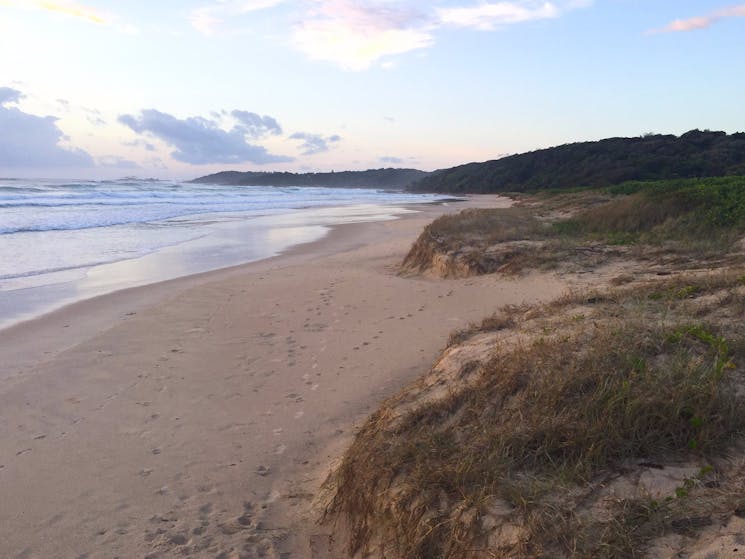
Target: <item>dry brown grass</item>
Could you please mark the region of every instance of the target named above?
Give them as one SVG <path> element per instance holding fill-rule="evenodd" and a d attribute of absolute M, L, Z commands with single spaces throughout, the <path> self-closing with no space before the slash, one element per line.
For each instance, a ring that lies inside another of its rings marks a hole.
<path fill-rule="evenodd" d="M 509 274 L 519 274 L 529 270 L 588 271 L 616 260 L 630 258 L 643 263 L 654 263 L 675 270 L 686 270 L 693 262 L 707 266 L 719 266 L 737 259 L 730 253 L 741 232 L 740 227 L 714 227 L 696 211 L 688 199 L 678 199 L 673 193 L 661 198 L 641 192 L 630 195 L 614 196 L 599 191 L 547 195 L 523 196 L 513 208 L 467 210 L 455 215 L 441 217 L 426 227 L 403 261 L 402 272 L 419 273 L 431 270 L 442 277 L 459 277 L 497 272 Z"/>
<path fill-rule="evenodd" d="M 734 495 L 717 489 L 721 495 L 695 483 L 662 503 L 642 498 L 620 499 L 603 518 L 586 515 L 587 500 L 597 484 L 637 461 L 658 462 L 690 459 L 707 465 L 728 448 L 745 426 L 745 412 L 738 361 L 745 348 L 745 294 L 739 274 L 722 273 L 704 277 L 682 277 L 632 289 L 618 289 L 602 294 L 576 294 L 539 309 L 511 308 L 455 336 L 454 343 L 494 330 L 516 329 L 526 332 L 523 343 L 493 347 L 489 358 L 478 364 L 477 382 L 453 388 L 448 396 L 413 409 L 401 417 L 397 410 L 406 392 L 386 403 L 361 429 L 336 475 L 337 492 L 328 513 L 346 517 L 352 527 L 351 554 L 387 540 L 390 557 L 636 557 L 651 538 L 680 529 L 696 530 L 697 510 L 687 493 L 705 494 L 714 509 L 728 506 Z M 508 550 L 499 550 L 489 540 L 485 522 L 492 517 L 495 502 L 507 510 L 501 522 L 512 522 L 520 527 Z"/>

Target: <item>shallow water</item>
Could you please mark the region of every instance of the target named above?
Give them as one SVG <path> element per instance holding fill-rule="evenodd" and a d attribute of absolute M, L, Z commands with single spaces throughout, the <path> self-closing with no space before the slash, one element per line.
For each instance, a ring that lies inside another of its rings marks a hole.
<path fill-rule="evenodd" d="M 318 240 L 333 224 L 390 219 L 406 211 L 396 205 L 432 202 L 433 196 L 358 189 L 240 187 L 137 181 L 89 183 L 14 181 L 0 181 L 0 328 L 39 315 L 72 302 L 121 289 L 267 258 L 298 244 Z"/>

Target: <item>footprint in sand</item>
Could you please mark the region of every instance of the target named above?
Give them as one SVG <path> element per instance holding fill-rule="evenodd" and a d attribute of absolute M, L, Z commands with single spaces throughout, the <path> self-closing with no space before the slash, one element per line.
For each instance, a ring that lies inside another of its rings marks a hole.
<path fill-rule="evenodd" d="M 188 544 L 189 540 L 188 535 L 184 534 L 176 534 L 171 536 L 169 540 L 170 543 L 177 546 L 182 546 Z"/>
<path fill-rule="evenodd" d="M 47 526 L 52 526 L 56 524 L 62 520 L 65 516 L 65 514 L 63 513 L 58 513 L 50 517 L 46 522 Z"/>
<path fill-rule="evenodd" d="M 213 510 L 213 504 L 211 503 L 207 503 L 199 507 L 198 512 L 199 516 L 201 520 L 207 519 L 212 512 Z"/>

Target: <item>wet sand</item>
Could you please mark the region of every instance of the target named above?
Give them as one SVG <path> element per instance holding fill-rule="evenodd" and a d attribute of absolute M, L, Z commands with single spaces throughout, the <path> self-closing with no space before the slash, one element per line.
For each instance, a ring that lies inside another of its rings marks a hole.
<path fill-rule="evenodd" d="M 502 202 L 496 197 L 475 197 L 468 202 L 427 208 L 398 220 L 337 226 L 327 237 L 269 260 L 119 292 L 81 302 L 0 333 L 0 556 L 26 558 L 75 557 L 321 557 L 329 529 L 316 527 L 309 519 L 309 506 L 332 463 L 343 451 L 358 424 L 385 398 L 429 368 L 452 330 L 479 319 L 504 304 L 553 298 L 565 290 L 559 279 L 537 275 L 517 280 L 489 276 L 464 280 L 436 280 L 398 277 L 397 266 L 423 227 L 437 215 L 470 206 L 492 206 Z"/>

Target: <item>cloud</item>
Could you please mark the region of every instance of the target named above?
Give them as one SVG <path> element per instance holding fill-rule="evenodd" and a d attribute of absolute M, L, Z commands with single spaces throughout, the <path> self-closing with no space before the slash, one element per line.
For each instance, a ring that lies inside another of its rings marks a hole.
<path fill-rule="evenodd" d="M 298 132 L 291 135 L 288 139 L 302 141 L 299 147 L 301 150 L 302 155 L 312 155 L 328 151 L 332 148 L 330 144 L 338 143 L 342 138 L 338 135 L 333 135 L 325 137 L 321 135 L 301 132 Z"/>
<path fill-rule="evenodd" d="M 23 96 L 22 92 L 18 90 L 8 87 L 0 87 L 0 107 L 8 103 L 15 103 L 19 101 Z"/>
<path fill-rule="evenodd" d="M 534 20 L 555 18 L 559 16 L 561 12 L 559 7 L 551 2 L 503 1 L 505 2 L 488 2 L 469 7 L 445 8 L 437 10 L 438 18 L 442 24 L 466 27 L 482 30 L 492 30 L 500 26 L 521 23 Z"/>
<path fill-rule="evenodd" d="M 216 35 L 222 31 L 226 19 L 256 11 L 271 8 L 284 2 L 284 0 L 220 0 L 210 5 L 194 9 L 189 16 L 189 20 L 192 26 L 198 31 L 206 35 Z"/>
<path fill-rule="evenodd" d="M 296 46 L 312 59 L 333 62 L 348 70 L 364 70 L 383 57 L 400 54 L 414 50 L 430 47 L 435 41 L 429 29 L 428 15 L 412 7 L 393 6 L 388 2 L 375 1 L 323 0 L 316 2 L 317 6 L 304 21 L 296 26 L 293 37 Z"/>
<path fill-rule="evenodd" d="M 49 12 L 77 19 L 92 24 L 112 27 L 121 33 L 130 34 L 135 34 L 139 32 L 139 29 L 132 25 L 121 21 L 121 18 L 114 14 L 102 11 L 80 4 L 73 0 L 0 0 L 0 5 L 39 11 Z"/>
<path fill-rule="evenodd" d="M 84 107 L 83 111 L 85 115 L 86 120 L 91 124 L 95 126 L 106 126 L 108 123 L 103 119 L 100 111 L 95 109 L 85 109 Z"/>
<path fill-rule="evenodd" d="M 415 157 L 408 157 L 404 158 L 393 156 L 383 156 L 378 158 L 379 162 L 384 164 L 399 165 L 409 165 L 416 164 L 419 160 Z"/>
<path fill-rule="evenodd" d="M 437 8 L 422 0 L 395 2 L 384 0 L 314 0 L 313 6 L 294 29 L 293 40 L 295 46 L 312 59 L 335 63 L 345 69 L 357 71 L 368 69 L 378 62 L 384 69 L 394 66 L 388 57 L 431 47 L 435 42 L 437 32 L 445 26 L 484 30 L 492 30 L 511 25 L 542 19 L 557 18 L 567 11 L 591 5 L 593 0 L 516 0 L 496 2 L 481 2 L 470 5 Z"/>
<path fill-rule="evenodd" d="M 113 168 L 128 169 L 137 169 L 141 168 L 139 164 L 131 160 L 113 155 L 109 155 L 105 156 L 97 157 L 96 161 L 100 166 Z"/>
<path fill-rule="evenodd" d="M 56 124 L 57 118 L 50 116 L 38 116 L 26 113 L 15 107 L 8 107 L 7 104 L 16 103 L 23 97 L 22 92 L 12 88 L 0 87 L 0 128 L 3 132 L 0 136 L 0 167 L 22 167 L 32 169 L 62 167 L 85 167 L 93 165 L 93 158 L 86 152 L 79 149 L 60 146 L 60 142 L 67 139 Z"/>
<path fill-rule="evenodd" d="M 405 160 L 401 158 L 393 156 L 383 156 L 378 158 L 381 163 L 396 164 L 400 164 L 404 163 Z"/>
<path fill-rule="evenodd" d="M 310 59 L 332 63 L 351 71 L 365 70 L 377 64 L 386 69 L 395 67 L 391 57 L 418 50 L 427 49 L 435 44 L 437 32 L 444 27 L 455 27 L 486 30 L 542 19 L 556 18 L 568 11 L 591 5 L 594 0 L 529 0 L 479 1 L 449 0 L 450 6 L 436 7 L 448 1 L 406 0 L 309 0 L 293 3 L 281 0 L 213 0 L 210 4 L 194 9 L 189 17 L 192 26 L 205 35 L 224 34 L 229 21 L 245 14 L 286 4 L 295 4 L 295 21 L 291 33 L 292 44 Z"/>
<path fill-rule="evenodd" d="M 651 33 L 684 32 L 703 29 L 707 28 L 723 19 L 735 17 L 745 17 L 745 4 L 733 6 L 715 11 L 703 16 L 691 17 L 693 18 L 676 20 L 662 28 L 649 31 Z"/>
<path fill-rule="evenodd" d="M 237 110 L 233 110 L 230 114 L 239 122 L 239 126 L 243 129 L 246 135 L 255 139 L 263 137 L 270 134 L 275 135 L 282 134 L 282 130 L 279 124 L 274 118 L 265 115 L 261 116 L 252 112 Z"/>
<path fill-rule="evenodd" d="M 141 147 L 148 151 L 155 151 L 156 147 L 152 144 L 142 139 L 137 139 L 132 141 L 124 142 L 124 145 L 128 147 Z"/>
<path fill-rule="evenodd" d="M 83 20 L 97 24 L 106 24 L 110 23 L 110 18 L 106 15 L 95 9 L 77 3 L 71 0 L 4 0 L 0 4 L 12 7 L 17 7 L 57 13 Z"/>
<path fill-rule="evenodd" d="M 166 164 L 161 159 L 157 157 L 152 158 L 148 159 L 144 162 L 148 167 L 155 169 L 162 170 L 166 170 L 167 168 Z"/>
<path fill-rule="evenodd" d="M 118 121 L 139 134 L 157 138 L 176 149 L 170 155 L 178 161 L 197 165 L 215 163 L 242 163 L 249 162 L 257 164 L 277 163 L 293 161 L 291 157 L 270 154 L 264 147 L 248 143 L 247 138 L 252 139 L 244 125 L 238 125 L 229 130 L 221 129 L 218 122 L 201 117 L 191 117 L 184 119 L 179 119 L 171 115 L 152 109 L 141 111 L 140 116 L 122 115 Z"/>
<path fill-rule="evenodd" d="M 102 14 L 94 9 L 81 5 L 71 1 L 57 0 L 59 1 L 34 1 L 33 4 L 44 10 L 61 13 L 70 16 L 83 19 L 93 23 L 102 24 L 108 23 L 107 18 Z"/>

